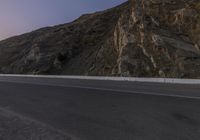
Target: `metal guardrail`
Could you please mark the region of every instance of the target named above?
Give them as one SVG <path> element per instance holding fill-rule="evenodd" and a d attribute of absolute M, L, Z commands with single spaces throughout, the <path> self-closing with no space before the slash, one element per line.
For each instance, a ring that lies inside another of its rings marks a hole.
<path fill-rule="evenodd" d="M 169 78 L 148 78 L 130 77 L 113 77 L 95 76 L 70 76 L 52 75 L 25 75 L 7 74 L 0 74 L 0 77 L 22 77 L 39 78 L 53 78 L 70 79 L 77 79 L 94 80 L 104 80 L 119 81 L 123 81 L 140 82 L 146 82 L 159 83 L 163 83 L 180 84 L 200 84 L 200 79 L 187 79 Z"/>

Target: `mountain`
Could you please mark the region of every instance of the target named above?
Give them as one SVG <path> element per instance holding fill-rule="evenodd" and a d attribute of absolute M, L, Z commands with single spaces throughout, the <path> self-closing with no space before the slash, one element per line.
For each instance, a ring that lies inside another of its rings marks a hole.
<path fill-rule="evenodd" d="M 49 74 L 84 75 L 97 75 L 128 76 L 151 77 L 167 77 L 190 78 L 200 78 L 200 4 L 199 0 L 130 0 L 121 5 L 104 11 L 91 14 L 87 14 L 82 16 L 73 22 L 52 27 L 47 27 L 25 34 L 7 39 L 0 42 L 0 73 L 29 74 Z"/>

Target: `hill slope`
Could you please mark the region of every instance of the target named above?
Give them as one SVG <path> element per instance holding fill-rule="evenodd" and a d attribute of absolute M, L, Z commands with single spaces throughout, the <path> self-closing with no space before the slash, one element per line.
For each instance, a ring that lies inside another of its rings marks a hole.
<path fill-rule="evenodd" d="M 40 29 L 36 31 L 8 39 L 0 42 L 0 73 L 6 73 L 33 74 L 44 74 L 101 75 L 143 76 L 144 77 L 152 76 L 157 77 L 177 77 L 200 78 L 200 4 L 199 0 L 131 0 L 117 7 L 105 11 L 84 15 L 71 23 Z"/>

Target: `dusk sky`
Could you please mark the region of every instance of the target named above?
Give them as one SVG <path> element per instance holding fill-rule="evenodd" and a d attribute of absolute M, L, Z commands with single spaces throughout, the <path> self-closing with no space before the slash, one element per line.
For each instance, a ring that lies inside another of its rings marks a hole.
<path fill-rule="evenodd" d="M 0 0 L 0 40 L 4 39 L 11 36 L 17 35 L 37 29 L 42 27 L 54 25 L 69 22 L 73 20 L 81 15 L 85 13 L 89 13 L 97 11 L 106 9 L 117 5 L 121 3 L 127 1 L 125 0 Z"/>

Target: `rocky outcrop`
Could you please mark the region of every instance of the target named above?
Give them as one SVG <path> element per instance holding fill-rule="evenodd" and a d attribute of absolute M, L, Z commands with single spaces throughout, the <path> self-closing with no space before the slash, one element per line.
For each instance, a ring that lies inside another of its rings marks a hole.
<path fill-rule="evenodd" d="M 118 72 L 123 75 L 124 74 L 130 76 L 145 76 L 168 77 L 189 77 L 196 78 L 200 76 L 200 59 L 199 55 L 200 53 L 199 49 L 200 33 L 199 29 L 200 21 L 200 15 L 198 7 L 199 2 L 197 0 L 192 1 L 174 0 L 176 1 L 166 0 L 132 0 L 129 9 L 125 12 L 129 14 L 122 14 L 118 22 L 115 32 L 115 46 L 117 46 L 119 55 L 118 60 Z"/>
<path fill-rule="evenodd" d="M 71 23 L 61 25 L 53 27 L 48 27 L 26 34 L 8 39 L 0 42 L 0 69 L 2 73 L 18 73 L 41 74 L 57 74 L 90 75 L 134 76 L 145 77 L 167 77 L 190 78 L 200 78 L 200 4 L 199 0 L 129 0 L 129 1 L 117 7 L 105 11 L 92 14 L 86 14 Z"/>

